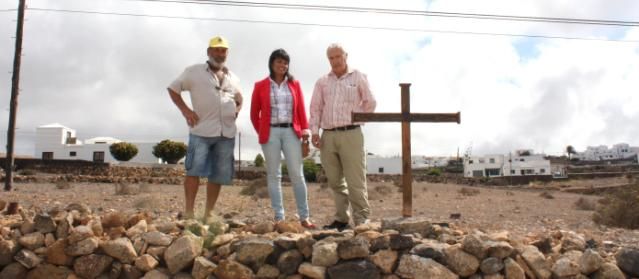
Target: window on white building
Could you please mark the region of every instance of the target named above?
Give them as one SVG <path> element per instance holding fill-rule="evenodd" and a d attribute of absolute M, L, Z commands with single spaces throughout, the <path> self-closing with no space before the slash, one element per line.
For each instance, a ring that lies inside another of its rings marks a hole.
<path fill-rule="evenodd" d="M 96 162 L 104 162 L 104 158 L 105 152 L 99 152 L 97 151 L 93 153 L 93 161 Z"/>
<path fill-rule="evenodd" d="M 541 168 L 543 169 L 540 169 L 540 174 L 544 174 L 545 173 L 545 169 Z"/>
<path fill-rule="evenodd" d="M 75 151 L 70 151 L 69 156 L 72 157 L 76 157 L 77 156 L 77 152 Z"/>
<path fill-rule="evenodd" d="M 384 168 L 383 167 L 379 167 L 378 172 L 380 173 L 384 173 Z"/>
<path fill-rule="evenodd" d="M 495 164 L 495 159 L 494 158 L 490 158 L 489 161 L 489 163 L 493 164 L 494 162 Z"/>
<path fill-rule="evenodd" d="M 54 153 L 52 152 L 42 152 L 42 159 L 45 160 L 52 160 L 53 158 Z"/>

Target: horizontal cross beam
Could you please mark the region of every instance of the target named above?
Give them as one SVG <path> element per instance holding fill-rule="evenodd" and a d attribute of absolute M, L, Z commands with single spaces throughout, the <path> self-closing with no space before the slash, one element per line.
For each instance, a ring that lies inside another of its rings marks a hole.
<path fill-rule="evenodd" d="M 455 113 L 412 113 L 406 116 L 401 113 L 352 113 L 352 122 L 401 122 L 405 121 L 410 122 L 455 122 L 459 124 L 461 119 L 460 112 Z"/>

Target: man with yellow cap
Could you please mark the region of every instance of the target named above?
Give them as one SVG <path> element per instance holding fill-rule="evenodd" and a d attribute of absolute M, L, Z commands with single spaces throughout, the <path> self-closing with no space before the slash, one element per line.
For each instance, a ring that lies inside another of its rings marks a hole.
<path fill-rule="evenodd" d="M 183 115 L 189 128 L 189 138 L 188 149 L 185 161 L 186 177 L 184 183 L 186 207 L 184 215 L 188 218 L 194 218 L 194 202 L 199 186 L 199 177 L 207 177 L 207 196 L 204 217 L 206 219 L 211 216 L 222 185 L 228 185 L 232 183 L 234 159 L 233 155 L 236 130 L 235 120 L 242 106 L 242 97 L 239 85 L 239 80 L 225 65 L 229 47 L 228 41 L 220 35 L 210 40 L 207 50 L 208 59 L 206 62 L 187 67 L 179 77 L 169 85 L 168 90 L 171 99 Z M 192 108 L 186 105 L 181 95 L 183 91 L 189 91 L 191 100 Z"/>

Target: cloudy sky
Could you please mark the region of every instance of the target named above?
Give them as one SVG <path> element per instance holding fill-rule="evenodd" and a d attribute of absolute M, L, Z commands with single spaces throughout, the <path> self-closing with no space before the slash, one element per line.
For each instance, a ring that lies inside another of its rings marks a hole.
<path fill-rule="evenodd" d="M 411 108 L 413 112 L 462 112 L 462 124 L 412 124 L 413 154 L 436 156 L 454 155 L 471 147 L 473 154 L 506 153 L 513 149 L 531 148 L 538 152 L 561 155 L 568 143 L 583 151 L 587 146 L 625 142 L 639 147 L 639 27 L 628 27 L 486 20 L 328 11 L 318 11 L 121 0 L 28 0 L 25 28 L 16 142 L 16 153 L 33 155 L 36 126 L 57 122 L 77 130 L 80 140 L 103 135 L 131 141 L 185 140 L 188 131 L 181 115 L 171 102 L 165 88 L 187 65 L 204 62 L 208 38 L 223 34 L 231 43 L 229 66 L 241 78 L 245 98 L 249 100 L 254 82 L 266 76 L 268 55 L 276 48 L 285 48 L 292 57 L 291 70 L 301 82 L 308 105 L 316 79 L 330 70 L 324 50 L 332 42 L 342 43 L 349 53 L 349 65 L 367 73 L 378 103 L 377 112 L 399 112 L 399 82 L 411 82 Z M 639 16 L 639 1 L 625 0 L 503 0 L 363 1 L 296 1 L 306 4 L 464 13 L 635 21 Z M 5 152 L 11 82 L 16 13 L 17 1 L 0 0 L 0 142 Z M 401 133 L 399 123 L 372 123 L 365 126 L 366 148 L 375 154 L 392 155 L 401 154 Z M 250 124 L 247 102 L 238 120 L 242 138 L 242 158 L 252 158 L 260 150 L 255 132 Z M 116 13 L 121 15 L 68 12 L 60 10 Z M 123 14 L 161 16 L 157 17 L 127 16 Z M 296 3 L 290 0 L 275 3 Z"/>

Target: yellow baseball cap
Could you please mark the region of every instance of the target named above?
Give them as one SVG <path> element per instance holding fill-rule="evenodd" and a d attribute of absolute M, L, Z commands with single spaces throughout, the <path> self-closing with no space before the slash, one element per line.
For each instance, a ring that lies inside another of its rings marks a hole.
<path fill-rule="evenodd" d="M 220 36 L 216 36 L 211 39 L 209 43 L 209 47 L 214 48 L 229 48 L 228 41 L 224 38 Z"/>

